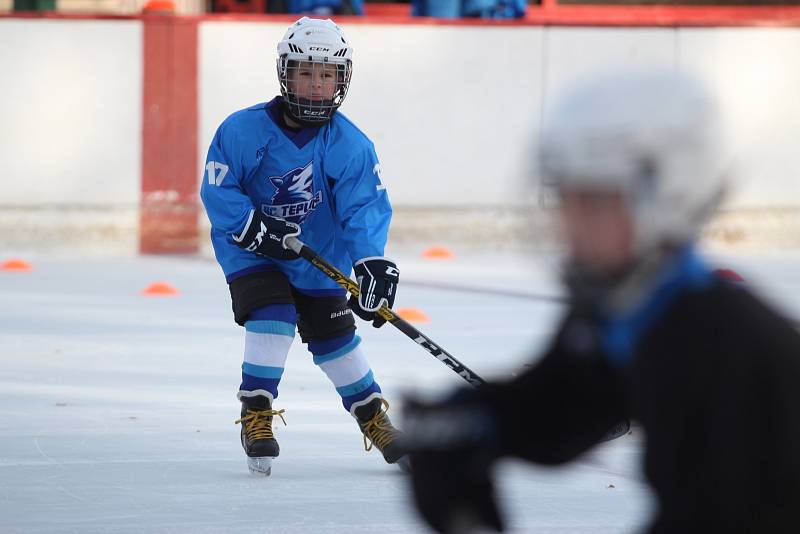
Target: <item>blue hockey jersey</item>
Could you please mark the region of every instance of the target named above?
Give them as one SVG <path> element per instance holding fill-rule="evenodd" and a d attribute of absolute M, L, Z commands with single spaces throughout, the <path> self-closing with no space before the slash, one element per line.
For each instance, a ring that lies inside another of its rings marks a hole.
<path fill-rule="evenodd" d="M 345 116 L 337 112 L 330 122 L 321 127 L 295 131 L 281 125 L 282 102 L 279 98 L 241 110 L 228 117 L 217 130 L 209 149 L 201 197 L 212 226 L 211 237 L 215 253 L 228 282 L 252 272 L 277 270 L 283 272 L 298 290 L 311 295 L 341 295 L 343 290 L 304 259 L 281 261 L 257 255 L 238 247 L 231 236 L 242 234 L 252 209 L 299 224 L 302 230 L 300 239 L 345 273 L 350 273 L 354 262 L 364 257 L 383 256 L 392 212 L 387 193 L 380 179 L 380 167 L 372 142 Z"/>

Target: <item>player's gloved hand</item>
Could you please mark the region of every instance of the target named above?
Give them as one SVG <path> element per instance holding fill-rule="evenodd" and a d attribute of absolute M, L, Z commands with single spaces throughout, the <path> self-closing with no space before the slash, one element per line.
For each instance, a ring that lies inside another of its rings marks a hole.
<path fill-rule="evenodd" d="M 367 321 L 372 321 L 375 328 L 381 327 L 386 321 L 375 313 L 385 304 L 391 308 L 395 300 L 396 288 L 399 278 L 399 271 L 395 263 L 384 257 L 368 257 L 357 261 L 354 265 L 354 270 L 359 286 L 359 298 L 351 297 L 348 304 L 355 314 Z"/>
<path fill-rule="evenodd" d="M 443 533 L 470 532 L 479 527 L 502 532 L 503 524 L 495 499 L 490 469 L 497 455 L 493 445 L 494 426 L 490 411 L 482 403 L 469 400 L 469 392 L 460 392 L 446 402 L 431 404 L 408 399 L 405 404 L 403 445 L 410 451 L 411 483 L 415 504 L 420 514 L 433 529 Z"/>
<path fill-rule="evenodd" d="M 282 219 L 266 215 L 253 210 L 244 231 L 238 236 L 232 237 L 237 245 L 246 250 L 275 259 L 286 260 L 298 259 L 298 255 L 286 246 L 286 238 L 292 236 L 296 237 L 300 234 L 301 230 L 297 224 L 286 221 Z"/>

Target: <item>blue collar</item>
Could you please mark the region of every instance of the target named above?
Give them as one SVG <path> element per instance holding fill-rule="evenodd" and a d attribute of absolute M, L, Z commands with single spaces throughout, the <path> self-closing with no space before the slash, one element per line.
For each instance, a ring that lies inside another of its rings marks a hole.
<path fill-rule="evenodd" d="M 697 255 L 693 246 L 688 246 L 663 268 L 649 294 L 630 310 L 618 316 L 606 318 L 602 323 L 601 334 L 604 351 L 610 364 L 616 367 L 623 367 L 630 364 L 636 347 L 651 326 L 663 316 L 669 306 L 683 293 L 697 290 L 709 286 L 713 278 L 712 273 Z"/>

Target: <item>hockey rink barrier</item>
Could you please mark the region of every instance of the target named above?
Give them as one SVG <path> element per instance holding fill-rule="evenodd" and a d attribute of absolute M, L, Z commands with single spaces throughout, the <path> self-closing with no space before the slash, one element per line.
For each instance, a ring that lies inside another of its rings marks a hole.
<path fill-rule="evenodd" d="M 354 118 L 375 143 L 396 214 L 394 240 L 419 231 L 485 240 L 523 228 L 519 212 L 530 205 L 531 150 L 549 105 L 567 83 L 594 70 L 623 62 L 676 64 L 700 72 L 733 111 L 729 131 L 741 150 L 741 174 L 753 178 L 739 189 L 721 218 L 722 228 L 710 227 L 714 238 L 733 243 L 776 238 L 790 244 L 798 242 L 800 196 L 792 180 L 800 170 L 792 141 L 800 136 L 800 77 L 793 65 L 800 54 L 800 8 L 790 6 L 730 7 L 655 6 L 574 6 L 546 2 L 520 21 L 433 20 L 394 15 L 357 18 L 338 17 L 357 49 L 353 85 L 341 111 Z M 161 16 L 21 15 L 0 15 L 0 45 L 16 51 L 0 61 L 5 71 L 20 73 L 7 84 L 0 108 L 16 135 L 0 143 L 0 154 L 12 175 L 31 178 L 16 182 L 0 202 L 5 209 L 0 221 L 10 239 L 68 240 L 104 227 L 96 239 L 113 238 L 143 252 L 193 252 L 206 246 L 208 224 L 198 204 L 197 189 L 203 175 L 205 152 L 215 129 L 229 113 L 277 94 L 272 44 L 294 17 L 258 15 Z M 57 72 L 52 82 L 63 90 L 26 89 L 46 72 Z M 46 137 L 63 140 L 47 147 L 47 158 L 31 151 Z M 39 103 L 45 98 L 59 114 L 47 113 Z M 34 122 L 22 115 L 25 110 L 37 109 Z M 493 61 L 474 61 L 483 54 Z"/>

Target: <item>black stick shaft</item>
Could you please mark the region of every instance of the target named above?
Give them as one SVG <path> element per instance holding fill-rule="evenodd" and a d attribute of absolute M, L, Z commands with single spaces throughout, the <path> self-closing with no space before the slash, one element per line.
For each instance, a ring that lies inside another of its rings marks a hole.
<path fill-rule="evenodd" d="M 384 305 L 377 313 L 418 344 L 475 388 L 486 384 L 485 380 L 435 343 L 428 337 Z M 360 294 L 358 285 L 334 266 L 321 257 L 314 251 L 295 237 L 289 237 L 285 239 L 288 247 L 312 264 L 339 285 L 356 297 Z M 623 419 L 603 437 L 600 441 L 608 441 L 626 434 L 630 428 L 630 420 Z"/>
<path fill-rule="evenodd" d="M 487 383 L 482 378 L 416 328 L 393 312 L 390 308 L 383 306 L 376 313 L 422 347 L 432 355 L 473 386 L 477 387 Z M 334 266 L 321 257 L 317 253 L 295 237 L 286 237 L 286 245 L 296 253 L 309 262 L 355 297 L 359 296 L 359 285 L 352 280 Z"/>

